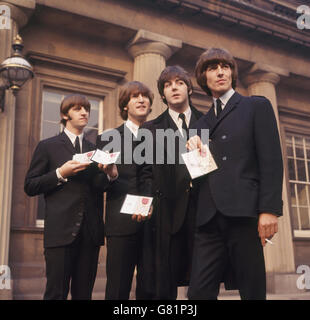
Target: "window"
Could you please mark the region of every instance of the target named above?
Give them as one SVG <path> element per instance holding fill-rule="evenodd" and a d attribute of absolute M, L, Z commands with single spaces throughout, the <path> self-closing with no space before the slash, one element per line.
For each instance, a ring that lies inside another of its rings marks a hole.
<path fill-rule="evenodd" d="M 293 223 L 294 236 L 299 237 L 310 237 L 310 137 L 292 134 L 287 134 L 286 139 L 289 175 L 290 195 L 292 210 L 292 225 Z"/>
<path fill-rule="evenodd" d="M 60 123 L 60 119 L 59 110 L 61 102 L 63 98 L 73 92 L 62 92 L 51 90 L 43 90 L 42 109 L 42 116 L 41 135 L 41 139 L 45 139 L 56 135 L 60 133 L 63 129 L 63 127 Z M 92 142 L 95 143 L 98 132 L 103 131 L 103 113 L 102 100 L 92 97 L 87 97 L 90 102 L 91 106 L 91 110 L 88 125 L 84 130 L 86 138 Z"/>
<path fill-rule="evenodd" d="M 50 89 L 44 89 L 42 99 L 42 110 L 41 133 L 40 139 L 42 140 L 56 135 L 63 131 L 63 126 L 60 122 L 60 105 L 63 98 L 73 92 L 67 92 Z M 92 97 L 86 95 L 91 105 L 91 109 L 90 116 L 87 127 L 86 126 L 84 130 L 85 138 L 94 143 L 96 142 L 96 138 L 99 132 L 103 132 L 103 100 L 98 98 Z M 45 204 L 43 195 L 38 196 L 38 205 L 37 220 L 36 225 L 43 228 L 44 222 L 44 208 Z"/>

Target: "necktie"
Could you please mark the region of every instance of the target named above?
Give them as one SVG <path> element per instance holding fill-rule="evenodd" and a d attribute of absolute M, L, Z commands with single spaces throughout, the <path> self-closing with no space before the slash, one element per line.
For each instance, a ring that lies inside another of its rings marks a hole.
<path fill-rule="evenodd" d="M 79 137 L 77 136 L 75 140 L 75 149 L 76 153 L 81 153 L 81 151 Z"/>
<path fill-rule="evenodd" d="M 185 130 L 187 137 L 188 139 L 189 135 L 189 131 L 185 120 L 185 115 L 184 113 L 180 113 L 179 116 L 179 117 L 182 121 L 182 129 Z"/>
<path fill-rule="evenodd" d="M 216 101 L 216 108 L 217 114 L 217 118 L 219 118 L 220 114 L 222 111 L 222 103 L 220 99 L 218 98 Z"/>

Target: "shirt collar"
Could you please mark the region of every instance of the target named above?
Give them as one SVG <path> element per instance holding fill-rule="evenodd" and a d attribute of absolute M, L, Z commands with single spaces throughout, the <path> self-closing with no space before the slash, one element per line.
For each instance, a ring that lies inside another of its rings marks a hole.
<path fill-rule="evenodd" d="M 127 121 L 125 123 L 126 126 L 131 132 L 136 138 L 138 134 L 138 132 L 139 126 L 130 120 L 128 118 Z"/>
<path fill-rule="evenodd" d="M 175 111 L 170 108 L 169 107 L 168 111 L 170 115 L 178 127 L 181 126 L 182 128 L 182 121 L 179 117 L 179 115 L 180 113 Z M 185 119 L 187 126 L 189 126 L 190 118 L 191 118 L 191 114 L 192 112 L 190 107 L 188 105 L 188 108 L 183 112 L 185 115 Z"/>
<path fill-rule="evenodd" d="M 224 108 L 228 102 L 229 100 L 235 92 L 236 91 L 232 88 L 229 90 L 221 96 L 219 98 L 221 101 L 222 105 L 222 109 L 224 109 Z M 215 107 L 216 105 L 216 100 L 218 99 L 213 97 L 213 103 Z"/>
<path fill-rule="evenodd" d="M 74 147 L 75 143 L 75 142 L 77 135 L 76 135 L 71 132 L 66 128 L 65 127 L 64 131 L 69 138 L 73 145 Z M 82 133 L 79 135 L 78 135 L 81 147 L 82 149 L 82 141 L 84 136 L 84 132 Z"/>

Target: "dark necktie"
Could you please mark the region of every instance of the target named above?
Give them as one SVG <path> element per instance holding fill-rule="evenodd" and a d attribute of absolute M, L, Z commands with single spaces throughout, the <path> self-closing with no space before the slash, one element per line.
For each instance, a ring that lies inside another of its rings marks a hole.
<path fill-rule="evenodd" d="M 75 140 L 75 149 L 76 153 L 81 153 L 81 151 L 79 137 L 77 136 Z"/>
<path fill-rule="evenodd" d="M 216 108 L 217 114 L 217 118 L 219 118 L 220 114 L 222 111 L 222 103 L 220 99 L 218 98 L 216 101 Z"/>
<path fill-rule="evenodd" d="M 180 113 L 179 116 L 179 117 L 182 121 L 182 129 L 185 130 L 187 137 L 188 139 L 189 137 L 189 132 L 185 119 L 185 115 L 184 113 Z"/>

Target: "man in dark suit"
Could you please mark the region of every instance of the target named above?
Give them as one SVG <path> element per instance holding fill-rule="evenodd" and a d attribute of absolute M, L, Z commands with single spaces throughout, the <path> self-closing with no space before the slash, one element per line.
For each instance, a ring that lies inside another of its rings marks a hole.
<path fill-rule="evenodd" d="M 148 259 L 149 265 L 146 269 L 152 271 L 153 287 L 149 286 L 154 299 L 176 299 L 178 286 L 188 286 L 192 248 L 192 239 L 195 215 L 195 199 L 190 176 L 184 164 L 179 161 L 179 154 L 185 145 L 188 137 L 188 131 L 203 114 L 191 106 L 190 97 L 193 90 L 192 84 L 189 76 L 185 70 L 179 66 L 169 66 L 163 70 L 158 80 L 158 89 L 161 96 L 168 109 L 155 119 L 144 124 L 141 128 L 151 131 L 153 138 L 153 154 L 152 163 L 145 163 L 138 167 L 140 188 L 143 195 L 150 195 L 154 197 L 154 210 L 151 220 L 147 221 L 146 230 L 149 226 L 149 235 L 153 243 L 148 252 L 153 255 Z M 165 131 L 169 137 L 165 141 L 160 140 L 158 134 Z M 163 159 L 161 159 L 159 150 L 163 151 Z M 175 146 L 169 145 L 169 141 L 175 142 Z"/>
<path fill-rule="evenodd" d="M 139 222 L 128 214 L 121 213 L 120 211 L 127 194 L 138 195 L 137 184 L 136 166 L 133 160 L 134 137 L 136 137 L 140 126 L 146 121 L 147 117 L 151 111 L 151 107 L 153 100 L 153 93 L 143 83 L 136 81 L 132 81 L 127 83 L 120 89 L 119 102 L 120 115 L 125 122 L 119 127 L 111 131 L 105 132 L 97 137 L 97 148 L 107 151 L 112 151 L 109 146 L 111 138 L 116 140 L 112 143 L 120 142 L 120 146 L 114 145 L 114 152 L 121 151 L 121 160 L 118 164 L 118 179 L 107 189 L 106 202 L 105 229 L 105 234 L 107 238 L 107 252 L 106 269 L 107 279 L 105 300 L 128 300 L 129 298 L 135 266 L 137 267 L 136 282 L 136 299 L 146 299 L 148 298 L 143 289 L 142 253 L 144 224 L 143 221 Z M 114 136 L 120 136 L 120 141 Z"/>
<path fill-rule="evenodd" d="M 243 97 L 235 91 L 237 76 L 237 65 L 231 54 L 224 49 L 212 48 L 201 54 L 196 66 L 196 78 L 198 83 L 205 92 L 213 97 L 213 105 L 207 114 L 194 125 L 199 129 L 209 129 L 209 148 L 219 168 L 199 180 L 199 191 L 196 229 L 192 271 L 188 295 L 190 299 L 217 299 L 220 283 L 227 265 L 232 267 L 234 278 L 242 299 L 266 299 L 266 280 L 263 250 L 267 239 L 271 239 L 278 229 L 277 220 L 282 213 L 282 189 L 283 167 L 280 143 L 276 120 L 271 104 L 264 96 Z M 187 141 L 189 149 L 203 149 L 200 137 L 196 136 Z"/>
<path fill-rule="evenodd" d="M 35 151 L 25 179 L 24 190 L 30 196 L 44 194 L 45 202 L 44 251 L 46 266 L 46 276 L 47 280 L 44 299 L 49 300 L 63 300 L 67 298 L 71 281 L 71 293 L 72 299 L 91 299 L 92 292 L 97 271 L 98 257 L 100 246 L 104 244 L 102 198 L 102 192 L 109 183 L 106 173 L 112 178 L 117 174 L 116 166 L 99 166 L 82 163 L 72 160 L 74 154 L 94 150 L 95 146 L 84 138 L 83 129 L 87 125 L 90 111 L 90 103 L 84 96 L 73 94 L 63 100 L 60 107 L 61 121 L 65 127 L 64 132 L 57 136 L 40 141 Z"/>

